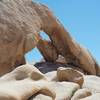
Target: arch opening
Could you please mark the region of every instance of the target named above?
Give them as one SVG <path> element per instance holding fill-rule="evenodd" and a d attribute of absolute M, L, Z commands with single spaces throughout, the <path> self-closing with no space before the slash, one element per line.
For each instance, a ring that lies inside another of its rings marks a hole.
<path fill-rule="evenodd" d="M 42 55 L 36 46 L 35 48 L 34 48 L 30 51 L 24 55 L 26 62 L 26 63 L 35 64 L 35 63 L 40 61 L 44 59 Z M 39 33 L 41 37 L 43 40 L 47 40 L 51 41 L 49 37 L 45 32 L 42 31 Z"/>

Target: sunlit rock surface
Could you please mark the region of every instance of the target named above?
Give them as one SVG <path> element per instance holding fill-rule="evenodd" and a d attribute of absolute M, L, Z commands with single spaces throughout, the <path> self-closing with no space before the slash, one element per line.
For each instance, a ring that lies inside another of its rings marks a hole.
<path fill-rule="evenodd" d="M 43 99 L 40 100 L 44 100 L 44 98 L 47 98 L 47 95 L 49 99 L 52 98 L 51 100 L 63 100 L 65 99 L 70 100 L 70 99 L 75 91 L 78 89 L 79 89 L 79 85 L 75 83 L 69 82 L 63 82 L 49 81 L 49 76 L 48 78 L 35 67 L 32 65 L 27 65 L 29 64 L 20 66 L 13 71 L 5 75 L 0 78 L 0 100 L 26 100 L 30 98 L 30 97 L 33 98 L 31 97 L 32 95 L 34 99 L 37 100 L 36 98 L 39 98 L 40 94 L 44 94 L 42 96 Z"/>
<path fill-rule="evenodd" d="M 49 8 L 44 5 L 33 2 L 30 0 L 1 0 L 0 3 L 0 75 L 2 75 L 13 70 L 14 69 L 19 65 L 25 64 L 25 60 L 24 57 L 25 53 L 26 53 L 36 46 L 38 46 L 37 47 L 43 56 L 45 60 L 51 62 L 55 62 L 57 59 L 59 55 L 61 55 L 66 59 L 66 63 L 69 63 L 77 67 L 79 67 L 83 69 L 89 74 L 95 75 L 99 75 L 100 71 L 98 70 L 100 70 L 99 66 L 91 55 L 86 49 L 82 47 L 74 40 L 72 38 L 60 22 L 53 14 L 49 9 Z M 45 41 L 39 36 L 39 32 L 42 31 L 44 31 L 50 38 L 51 41 Z"/>
<path fill-rule="evenodd" d="M 100 68 L 98 64 L 87 49 L 83 47 L 79 44 L 71 37 L 69 33 L 60 22 L 54 15 L 47 6 L 34 2 L 30 0 L 0 0 L 0 100 L 72 100 L 99 100 L 100 98 Z M 36 46 L 41 53 L 44 59 L 44 63 L 43 61 L 37 62 L 34 66 L 29 64 L 25 64 L 25 60 L 24 55 L 28 52 L 34 48 Z M 44 32 L 49 36 L 50 40 L 43 40 L 41 36 L 38 34 L 42 31 Z"/>

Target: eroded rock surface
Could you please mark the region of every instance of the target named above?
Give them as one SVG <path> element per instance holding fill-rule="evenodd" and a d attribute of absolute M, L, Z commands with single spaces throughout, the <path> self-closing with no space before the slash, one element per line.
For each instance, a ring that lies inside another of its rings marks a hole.
<path fill-rule="evenodd" d="M 94 100 L 99 100 L 99 84 L 100 78 L 96 76 L 87 75 L 83 75 L 83 74 L 78 72 L 76 69 L 70 68 L 58 68 L 57 71 L 52 71 L 44 74 L 37 69 L 37 68 L 32 65 L 27 64 L 18 67 L 14 70 L 11 72 L 0 77 L 0 100 L 40 100 L 78 100 L 91 100 L 94 98 L 96 99 Z M 80 79 L 82 79 L 81 83 L 84 83 L 82 84 L 84 85 L 80 84 Z M 77 78 L 79 81 L 76 82 Z M 97 95 L 97 99 L 96 97 Z"/>
<path fill-rule="evenodd" d="M 24 56 L 26 52 L 27 52 L 36 46 L 36 45 L 39 40 L 38 32 L 40 31 L 41 23 L 41 21 L 36 12 L 34 9 L 32 11 L 32 1 L 30 0 L 4 0 L 0 1 L 0 75 L 2 75 L 14 69 L 15 69 L 16 66 L 23 64 L 25 64 Z"/>
<path fill-rule="evenodd" d="M 44 57 L 46 61 L 54 62 L 57 60 L 58 56 L 58 55 L 62 55 L 66 60 L 66 63 L 69 63 L 77 67 L 79 67 L 83 69 L 89 74 L 98 75 L 98 77 L 100 73 L 100 69 L 99 66 L 91 55 L 86 49 L 82 47 L 77 43 L 72 38 L 60 22 L 53 14 L 50 10 L 49 8 L 44 5 L 33 2 L 30 0 L 1 0 L 0 3 L 0 75 L 2 75 L 8 72 L 9 72 L 19 65 L 25 64 L 25 60 L 24 57 L 25 53 L 26 53 L 36 46 L 37 46 L 40 51 Z M 44 31 L 50 38 L 51 42 L 42 40 L 38 33 L 41 31 Z M 40 42 L 37 41 L 41 40 L 40 41 Z"/>
<path fill-rule="evenodd" d="M 42 4 L 39 4 L 30 0 L 1 0 L 0 3 L 0 77 L 0 100 L 37 100 L 41 98 L 41 100 L 79 100 L 99 100 L 100 98 L 100 77 L 99 79 L 100 73 L 100 68 L 97 62 L 96 61 L 89 52 L 88 50 L 81 46 L 74 40 L 73 39 L 60 22 L 53 14 L 48 7 Z M 25 61 L 24 55 L 31 50 L 32 50 L 36 45 L 39 50 L 43 56 L 46 62 L 40 62 L 34 65 L 37 67 L 35 67 L 32 65 L 27 65 L 29 64 L 23 65 L 23 64 L 27 63 Z M 40 36 L 38 32 L 43 31 L 49 36 L 50 40 L 50 41 L 43 40 Z M 92 74 L 90 75 L 85 75 L 87 74 Z"/>
<path fill-rule="evenodd" d="M 77 90 L 71 99 L 72 100 L 78 100 L 92 95 L 91 91 L 87 88 L 85 88 Z"/>
<path fill-rule="evenodd" d="M 91 75 L 85 75 L 84 78 L 84 82 L 82 87 L 85 88 L 86 88 L 90 89 L 92 93 L 100 93 L 100 77 L 95 76 Z"/>
<path fill-rule="evenodd" d="M 64 80 L 72 82 L 77 83 L 81 86 L 82 85 L 84 81 L 83 74 L 74 69 L 70 68 L 65 68 L 61 67 L 57 69 L 57 76 L 59 81 L 66 81 Z"/>
<path fill-rule="evenodd" d="M 40 100 L 44 100 L 44 98 L 49 98 L 50 99 L 51 97 L 51 100 L 70 100 L 70 99 L 76 90 L 79 89 L 79 85 L 75 83 L 69 82 L 62 82 L 50 81 L 50 80 L 48 81 L 47 77 L 42 73 L 35 67 L 31 65 L 27 65 L 29 64 L 21 66 L 20 66 L 13 71 L 5 75 L 0 78 L 0 100 L 26 100 L 30 98 L 32 95 L 34 99 L 32 100 L 38 100 L 37 98 L 41 97 L 41 94 L 43 94 L 42 97 L 43 99 Z"/>

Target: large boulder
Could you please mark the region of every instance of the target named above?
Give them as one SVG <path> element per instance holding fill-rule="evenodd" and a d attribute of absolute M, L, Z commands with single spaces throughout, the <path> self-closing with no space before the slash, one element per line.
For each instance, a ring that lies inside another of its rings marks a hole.
<path fill-rule="evenodd" d="M 24 57 L 25 53 L 29 51 L 36 46 L 37 42 L 39 41 L 39 37 L 37 33 L 39 32 L 41 25 L 41 21 L 36 12 L 34 9 L 32 11 L 32 1 L 30 0 L 3 0 L 1 1 L 0 2 L 0 76 L 14 69 L 15 69 L 16 66 L 23 64 L 25 64 L 25 60 Z"/>
<path fill-rule="evenodd" d="M 92 93 L 100 93 L 100 77 L 91 75 L 84 75 L 84 82 L 82 88 L 86 88 L 90 89 Z"/>
<path fill-rule="evenodd" d="M 57 95 L 54 96 L 56 96 L 54 100 L 70 100 L 72 96 L 75 92 L 75 90 L 76 92 L 78 88 L 79 90 L 79 85 L 74 83 L 68 82 L 50 82 L 46 85 L 44 86 L 49 88 L 47 89 L 49 89 Z M 41 100 L 45 100 L 43 99 L 41 98 Z M 37 94 L 36 99 L 38 96 Z M 36 100 L 38 100 L 37 98 Z M 34 100 L 34 99 L 33 98 L 33 100 Z"/>
<path fill-rule="evenodd" d="M 0 78 L 0 100 L 28 100 L 26 99 L 33 100 L 31 99 L 36 100 L 42 96 L 42 99 L 40 100 L 45 100 L 45 98 L 53 100 L 63 100 L 65 99 L 70 100 L 72 96 L 75 92 L 76 91 L 80 88 L 78 84 L 70 82 L 60 82 L 52 81 L 48 80 L 46 76 L 42 73 L 35 67 L 32 65 L 27 64 L 27 65 L 20 66 L 11 72 L 5 75 Z"/>
<path fill-rule="evenodd" d="M 25 62 L 24 55 L 33 48 L 37 45 L 38 48 L 44 57 L 46 61 L 53 61 L 53 62 L 57 60 L 58 55 L 62 55 L 66 60 L 66 62 L 75 66 L 79 67 L 83 69 L 90 74 L 96 75 L 100 75 L 100 70 L 99 66 L 89 52 L 74 41 L 70 35 L 59 21 L 53 14 L 50 10 L 49 8 L 42 4 L 40 4 L 33 2 L 30 0 L 1 0 L 0 3 L 0 76 L 8 72 L 9 72 L 19 65 L 24 64 L 25 64 Z M 41 39 L 43 41 L 37 42 L 39 41 L 41 37 L 40 37 L 38 33 L 41 31 L 44 31 L 50 38 L 51 41 L 50 42 L 44 41 Z M 44 45 L 47 44 L 47 46 Z"/>
<path fill-rule="evenodd" d="M 24 65 L 22 66 L 21 66 L 16 69 L 10 73 L 9 73 L 5 75 L 0 78 L 0 100 L 26 100 L 31 96 L 38 92 L 38 91 L 42 90 L 44 86 L 43 85 L 41 81 L 42 80 L 46 80 L 42 73 L 36 68 L 31 65 Z"/>
<path fill-rule="evenodd" d="M 57 69 L 57 77 L 59 81 L 68 81 L 78 83 L 81 87 L 84 81 L 83 74 L 78 71 L 71 68 L 65 68 L 61 67 Z"/>

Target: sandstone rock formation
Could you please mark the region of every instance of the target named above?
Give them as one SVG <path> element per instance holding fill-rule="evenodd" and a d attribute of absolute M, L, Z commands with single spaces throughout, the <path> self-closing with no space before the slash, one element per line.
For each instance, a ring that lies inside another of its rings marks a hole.
<path fill-rule="evenodd" d="M 28 0 L 1 0 L 0 3 L 0 76 L 12 70 L 17 66 L 25 63 L 24 56 L 24 54 L 33 48 L 34 48 L 37 43 L 39 39 L 38 33 L 40 30 L 41 25 L 39 24 L 41 23 L 40 19 L 36 13 L 36 12 L 33 7 L 33 11 L 32 9 L 32 1 Z"/>
<path fill-rule="evenodd" d="M 42 74 L 38 69 L 31 65 L 27 65 L 29 64 L 21 66 L 20 66 L 13 71 L 5 75 L 0 78 L 0 100 L 26 100 L 30 98 L 30 100 L 38 100 L 37 98 L 41 97 L 42 94 L 42 99 L 40 100 L 48 100 L 43 98 L 47 98 L 47 97 L 52 100 L 70 100 L 70 99 L 75 91 L 78 89 L 79 89 L 79 85 L 75 83 L 69 82 L 59 82 L 47 81 L 50 80 L 46 78 L 45 74 Z M 33 98 L 35 99 L 32 99 Z"/>
<path fill-rule="evenodd" d="M 57 50 L 56 49 L 54 45 L 49 41 L 44 40 L 40 39 L 37 45 L 38 48 L 46 61 L 53 62 L 57 60 L 58 56 Z"/>
<path fill-rule="evenodd" d="M 99 65 L 96 62 L 89 52 L 84 48 L 74 41 L 70 35 L 59 21 L 53 14 L 49 9 L 49 8 L 44 5 L 33 2 L 30 0 L 1 0 L 0 3 L 0 75 L 2 75 L 5 73 L 9 72 L 19 65 L 25 64 L 25 62 L 24 55 L 33 48 L 37 45 L 38 48 L 44 57 L 46 61 L 50 61 L 55 62 L 58 57 L 58 55 L 62 55 L 66 60 L 66 63 L 68 63 L 77 67 L 79 67 L 85 70 L 88 74 L 99 75 L 100 73 Z M 41 31 L 44 31 L 50 38 L 51 42 L 42 40 L 38 33 Z M 40 41 L 40 42 L 37 41 L 41 40 Z"/>
<path fill-rule="evenodd" d="M 88 50 L 78 44 L 70 35 L 59 21 L 53 14 L 50 10 L 49 8 L 42 4 L 39 4 L 30 0 L 0 0 L 0 100 L 99 100 L 100 98 L 100 77 L 99 79 L 100 73 L 100 68 L 97 62 L 96 61 L 89 52 Z M 45 62 L 39 62 L 34 65 L 36 66 L 30 65 L 29 64 L 23 65 L 26 63 L 25 60 L 24 55 L 28 52 L 34 48 L 35 47 L 37 47 L 43 56 L 45 60 Z M 50 40 L 51 41 L 43 40 L 42 38 L 39 34 L 42 30 L 43 31 L 49 36 Z M 90 74 L 92 75 L 87 75 Z"/>
<path fill-rule="evenodd" d="M 18 67 L 14 70 L 11 72 L 0 77 L 0 100 L 99 100 L 100 96 L 100 92 L 99 89 L 100 85 L 99 84 L 100 78 L 96 76 L 87 75 L 83 75 L 84 79 L 83 85 L 78 83 L 75 83 L 72 78 L 70 78 L 72 76 L 74 77 L 74 79 L 77 79 L 79 74 L 77 73 L 75 69 L 71 69 L 71 68 L 64 70 L 61 70 L 61 73 L 65 73 L 66 74 L 65 71 L 67 70 L 70 72 L 73 70 L 74 73 L 69 75 L 69 77 L 70 79 L 71 80 L 66 80 L 68 77 L 68 76 L 65 75 L 64 78 L 61 79 L 61 76 L 60 79 L 64 81 L 60 81 L 59 83 L 59 77 L 57 73 L 58 73 L 59 70 L 60 72 L 59 67 L 56 71 L 52 71 L 45 74 L 41 73 L 37 68 L 32 65 L 27 64 Z M 65 69 L 64 67 L 63 69 Z"/>
<path fill-rule="evenodd" d="M 57 74 L 59 82 L 60 81 L 66 81 L 64 80 L 74 82 L 80 85 L 81 86 L 82 85 L 84 81 L 83 76 L 81 73 L 74 69 L 70 68 L 63 68 L 61 67 L 57 69 Z"/>

